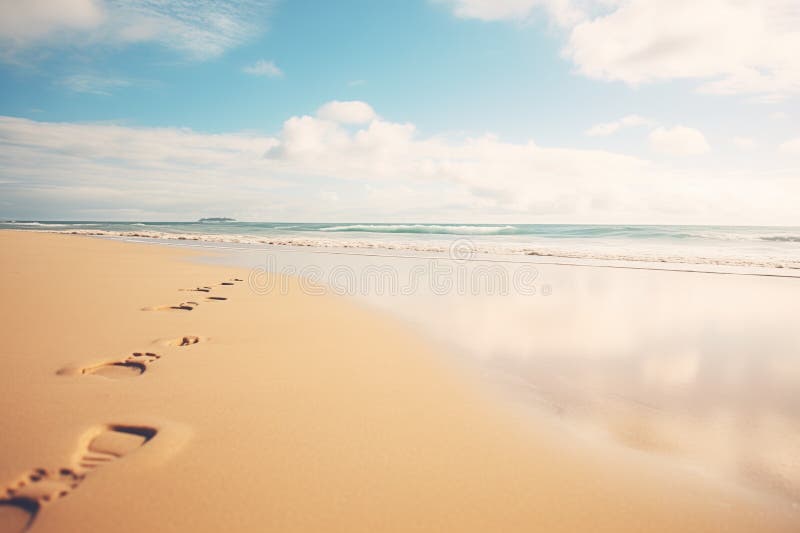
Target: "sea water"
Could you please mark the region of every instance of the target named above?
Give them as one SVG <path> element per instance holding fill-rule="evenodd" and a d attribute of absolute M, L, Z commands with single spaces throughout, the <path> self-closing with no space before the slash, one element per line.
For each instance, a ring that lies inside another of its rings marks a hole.
<path fill-rule="evenodd" d="M 356 253 L 374 251 L 393 253 L 419 252 L 467 254 L 471 257 L 483 255 L 598 261 L 617 261 L 671 265 L 691 265 L 800 270 L 800 227 L 637 225 L 512 224 L 320 223 L 222 222 L 214 223 L 186 222 L 14 221 L 0 222 L 0 228 L 54 231 L 80 234 L 253 245 L 293 246 L 346 250 Z"/>

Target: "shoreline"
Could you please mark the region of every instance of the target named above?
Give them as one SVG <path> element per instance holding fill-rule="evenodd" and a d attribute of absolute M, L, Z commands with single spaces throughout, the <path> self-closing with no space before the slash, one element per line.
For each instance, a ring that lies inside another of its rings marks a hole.
<path fill-rule="evenodd" d="M 736 264 L 697 263 L 678 261 L 674 262 L 639 259 L 604 259 L 588 257 L 583 258 L 553 255 L 519 254 L 495 254 L 488 252 L 478 252 L 467 261 L 478 263 L 493 263 L 510 265 L 523 264 L 553 266 L 654 271 L 659 272 L 681 272 L 693 274 L 716 274 L 730 276 L 747 276 L 775 278 L 800 279 L 800 273 L 782 273 L 794 271 L 795 267 L 744 266 Z M 438 250 L 438 255 L 427 256 L 425 251 L 385 249 L 404 253 L 383 253 L 366 251 L 376 248 L 365 248 L 361 251 L 357 248 L 345 246 L 316 247 L 311 244 L 298 245 L 288 243 L 272 244 L 258 244 L 155 237 L 127 236 L 89 233 L 62 232 L 47 230 L 24 230 L 24 231 L 92 237 L 124 242 L 204 249 L 209 250 L 228 250 L 262 252 L 272 251 L 323 254 L 337 256 L 350 256 L 397 259 L 443 260 L 447 261 L 460 260 L 449 257 L 445 250 Z M 546 260 L 550 256 L 555 260 Z"/>
<path fill-rule="evenodd" d="M 247 290 L 245 270 L 190 262 L 196 252 L 69 235 L 2 231 L 2 322 L 7 325 L 0 405 L 5 414 L 0 479 L 5 488 L 32 468 L 57 469 L 85 457 L 84 449 L 109 450 L 120 457 L 90 473 L 60 501 L 42 503 L 31 531 L 219 531 L 288 531 L 529 530 L 534 526 L 549 531 L 603 530 L 702 531 L 794 531 L 800 521 L 797 511 L 745 492 L 724 490 L 707 480 L 592 453 L 504 411 L 405 327 L 341 297 L 304 295 L 292 279 L 289 293 L 261 296 Z M 120 433 L 146 439 L 133 450 L 119 444 Z M 96 445 L 97 438 L 111 432 L 110 445 Z"/>
<path fill-rule="evenodd" d="M 21 224 L 5 223 L 7 228 L 85 235 L 184 242 L 192 241 L 222 244 L 308 248 L 320 250 L 382 251 L 399 254 L 441 254 L 460 259 L 464 256 L 511 260 L 539 258 L 552 262 L 599 265 L 629 264 L 654 268 L 773 273 L 800 269 L 800 256 L 793 245 L 800 239 L 800 228 L 782 227 L 662 226 L 527 225 L 496 227 L 472 225 L 335 225 L 300 223 L 232 223 L 211 224 L 189 223 L 57 222 L 49 223 L 30 222 Z"/>

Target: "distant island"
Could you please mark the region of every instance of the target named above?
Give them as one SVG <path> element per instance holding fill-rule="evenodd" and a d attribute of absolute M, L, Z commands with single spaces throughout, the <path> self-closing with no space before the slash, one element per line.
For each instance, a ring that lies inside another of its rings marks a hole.
<path fill-rule="evenodd" d="M 209 217 L 207 218 L 202 218 L 198 220 L 198 222 L 203 223 L 212 222 L 216 223 L 217 222 L 233 222 L 236 220 L 232 218 L 222 217 Z"/>

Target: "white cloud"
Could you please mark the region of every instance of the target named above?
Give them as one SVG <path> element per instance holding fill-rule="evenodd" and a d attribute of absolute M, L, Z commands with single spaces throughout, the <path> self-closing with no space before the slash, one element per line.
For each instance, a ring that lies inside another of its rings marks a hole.
<path fill-rule="evenodd" d="M 652 130 L 648 137 L 651 148 L 660 153 L 673 156 L 684 156 L 705 154 L 711 149 L 705 137 L 699 130 L 682 126 L 676 126 L 671 128 L 659 127 Z M 657 125 L 656 121 L 637 115 L 629 115 L 616 121 L 594 125 L 585 132 L 587 136 L 609 136 L 625 128 Z M 737 137 L 732 140 L 740 149 L 752 149 L 755 145 L 755 140 L 747 138 Z"/>
<path fill-rule="evenodd" d="M 628 0 L 611 14 L 580 23 L 571 32 L 567 52 L 584 75 L 607 80 L 619 80 L 632 84 L 673 79 L 701 79 L 700 91 L 718 94 L 753 94 L 772 99 L 800 92 L 800 56 L 794 52 L 800 48 L 800 11 L 795 0 L 674 0 L 667 2 L 655 2 L 648 0 Z"/>
<path fill-rule="evenodd" d="M 14 209 L 41 217 L 53 216 L 47 210 L 77 217 L 93 215 L 116 218 L 158 217 L 158 212 L 175 217 L 189 213 L 200 215 L 214 209 L 215 198 L 224 198 L 225 208 L 248 204 L 255 197 L 280 185 L 280 180 L 263 173 L 263 153 L 277 142 L 274 138 L 243 134 L 212 135 L 172 128 L 137 128 L 106 124 L 49 123 L 0 116 L 0 176 L 10 182 L 0 186 L 2 196 L 11 201 Z"/>
<path fill-rule="evenodd" d="M 273 61 L 259 60 L 254 63 L 254 64 L 243 67 L 243 72 L 256 76 L 264 76 L 274 78 L 279 77 L 283 77 L 284 73 Z"/>
<path fill-rule="evenodd" d="M 611 14 L 580 23 L 571 32 L 567 52 L 583 74 L 593 77 L 636 84 L 666 79 L 693 78 L 704 80 L 701 91 L 722 94 L 751 93 L 766 95 L 777 95 L 800 91 L 800 60 L 794 52 L 800 45 L 800 14 L 794 0 L 725 0 L 652 2 L 648 0 L 628 0 Z"/>
<path fill-rule="evenodd" d="M 795 138 L 780 144 L 779 149 L 782 153 L 800 155 L 800 138 Z"/>
<path fill-rule="evenodd" d="M 743 151 L 747 151 L 752 150 L 757 146 L 757 142 L 753 138 L 747 137 L 739 137 L 737 136 L 732 139 L 733 144 L 738 148 Z"/>
<path fill-rule="evenodd" d="M 346 124 L 361 124 L 370 122 L 378 116 L 369 104 L 359 101 L 332 101 L 322 106 L 317 112 L 317 117 L 330 121 Z"/>
<path fill-rule="evenodd" d="M 631 85 L 678 79 L 698 80 L 700 92 L 719 94 L 750 94 L 764 101 L 774 101 L 800 92 L 800 12 L 796 0 L 444 0 L 437 0 L 449 5 L 456 17 L 486 20 L 528 20 L 539 8 L 565 29 L 567 43 L 564 52 L 584 75 L 602 80 L 621 81 Z"/>
<path fill-rule="evenodd" d="M 22 43 L 41 38 L 53 32 L 67 30 L 84 30 L 96 27 L 106 18 L 105 10 L 101 1 L 95 0 L 27 0 L 23 1 L 1 0 L 0 5 L 0 38 Z"/>
<path fill-rule="evenodd" d="M 340 122 L 341 115 L 291 116 L 275 135 L 235 134 L 208 134 L 173 128 L 134 128 L 117 125 L 48 123 L 9 117 L 0 117 L 0 216 L 16 218 L 196 218 L 210 213 L 244 219 L 366 219 L 467 220 L 479 213 L 483 221 L 496 220 L 547 222 L 670 223 L 714 222 L 723 223 L 798 223 L 794 200 L 800 193 L 800 183 L 792 176 L 772 176 L 760 171 L 750 179 L 736 169 L 730 173 L 677 171 L 650 161 L 607 151 L 549 147 L 532 142 L 512 143 L 487 135 L 467 139 L 420 135 L 413 124 L 390 122 L 379 118 L 366 103 L 360 102 L 371 114 L 362 116 L 360 125 Z"/>
<path fill-rule="evenodd" d="M 268 5 L 251 0 L 180 0 L 169 2 L 162 0 L 28 0 L 24 2 L 1 0 L 0 5 L 0 51 L 7 60 L 36 48 L 78 47 L 105 44 L 121 45 L 146 42 L 153 42 L 178 51 L 192 59 L 201 60 L 215 57 L 249 39 L 259 31 L 258 23 L 263 21 Z"/>
<path fill-rule="evenodd" d="M 131 85 L 130 81 L 125 79 L 105 77 L 87 74 L 81 75 L 73 75 L 62 79 L 57 83 L 75 92 L 100 95 L 108 96 L 116 89 L 126 87 Z"/>
<path fill-rule="evenodd" d="M 700 155 L 710 151 L 710 147 L 703 134 L 699 131 L 695 129 L 682 126 L 676 126 L 672 128 L 660 127 L 651 132 L 649 136 L 650 145 L 655 150 L 666 155 L 679 156 Z"/>
<path fill-rule="evenodd" d="M 629 115 L 618 120 L 606 123 L 597 124 L 588 129 L 585 133 L 589 136 L 608 136 L 624 128 L 650 125 L 654 122 L 644 117 L 637 115 Z"/>
<path fill-rule="evenodd" d="M 434 0 L 440 3 L 448 4 L 457 17 L 468 19 L 478 19 L 487 21 L 510 20 L 526 20 L 534 16 L 538 9 L 547 13 L 560 25 L 564 26 L 573 24 L 584 18 L 585 14 L 576 4 L 574 0 Z"/>

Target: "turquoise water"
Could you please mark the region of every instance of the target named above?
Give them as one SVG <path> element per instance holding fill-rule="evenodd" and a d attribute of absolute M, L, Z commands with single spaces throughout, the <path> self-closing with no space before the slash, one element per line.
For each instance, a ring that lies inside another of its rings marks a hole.
<path fill-rule="evenodd" d="M 36 221 L 8 221 L 0 223 L 0 228 L 54 231 L 98 235 L 254 245 L 277 245 L 364 250 L 451 252 L 454 243 L 474 254 L 488 253 L 584 259 L 634 261 L 791 269 L 800 269 L 800 227 L 629 225 L 516 224 L 398 224 L 374 223 L 174 222 Z"/>
<path fill-rule="evenodd" d="M 3 221 L 2 225 L 7 228 L 26 229 L 95 228 L 99 230 L 118 231 L 137 231 L 143 228 L 184 233 L 277 235 L 283 233 L 353 233 L 447 235 L 533 235 L 546 238 L 622 237 L 648 239 L 656 238 L 687 239 L 758 240 L 800 243 L 800 227 L 728 226 L 638 225 L 526 224 L 401 224 L 379 223 L 294 223 L 260 222 L 130 222 L 78 221 Z"/>

